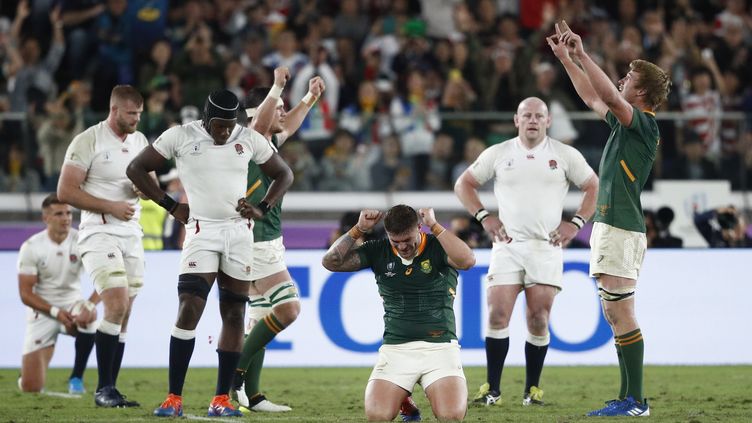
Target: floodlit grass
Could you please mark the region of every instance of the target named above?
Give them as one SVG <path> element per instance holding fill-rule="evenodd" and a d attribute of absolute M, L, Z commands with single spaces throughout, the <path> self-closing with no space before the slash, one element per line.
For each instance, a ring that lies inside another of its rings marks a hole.
<path fill-rule="evenodd" d="M 292 405 L 293 412 L 276 414 L 254 414 L 238 419 L 210 419 L 205 417 L 209 401 L 214 393 L 216 370 L 203 368 L 189 370 L 184 393 L 185 414 L 200 421 L 259 421 L 332 422 L 364 421 L 363 392 L 370 368 L 271 368 L 264 371 L 261 386 L 272 401 Z M 752 422 L 752 366 L 650 366 L 645 369 L 646 391 L 651 407 L 651 422 Z M 618 388 L 618 368 L 613 367 L 546 367 L 540 384 L 545 391 L 546 406 L 540 407 L 521 407 L 521 400 L 524 383 L 524 369 L 519 367 L 505 369 L 502 381 L 503 403 L 494 407 L 470 406 L 466 418 L 467 422 L 556 422 L 601 421 L 605 418 L 584 418 L 586 411 L 601 407 L 603 401 L 614 397 Z M 134 409 L 97 409 L 90 394 L 74 399 L 42 395 L 21 394 L 17 388 L 18 369 L 1 369 L 0 374 L 0 422 L 112 422 L 159 421 L 150 413 L 165 398 L 167 387 L 167 369 L 123 369 L 118 389 L 143 405 Z M 67 392 L 68 369 L 51 369 L 48 375 L 48 392 Z M 465 368 L 471 398 L 485 378 L 485 368 Z M 435 421 L 421 389 L 417 387 L 414 396 L 423 413 L 424 421 Z M 87 389 L 92 390 L 96 381 L 96 369 L 88 369 L 85 379 Z"/>

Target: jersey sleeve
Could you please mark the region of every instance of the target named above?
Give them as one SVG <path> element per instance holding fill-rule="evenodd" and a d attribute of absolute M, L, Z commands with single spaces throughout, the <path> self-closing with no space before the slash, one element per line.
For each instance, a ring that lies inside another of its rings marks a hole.
<path fill-rule="evenodd" d="M 181 128 L 179 125 L 175 127 L 171 128 L 164 132 L 156 139 L 152 145 L 156 151 L 166 159 L 169 160 L 175 158 L 177 154 L 177 150 L 180 139 Z"/>
<path fill-rule="evenodd" d="M 486 149 L 481 154 L 470 166 L 468 170 L 480 185 L 482 185 L 495 177 L 495 161 L 497 148 L 495 146 Z"/>
<path fill-rule="evenodd" d="M 262 164 L 269 160 L 274 153 L 274 150 L 267 139 L 263 137 L 260 133 L 250 129 L 246 129 L 247 133 L 249 137 L 253 153 L 252 160 L 258 164 Z"/>
<path fill-rule="evenodd" d="M 95 155 L 95 147 L 96 139 L 93 131 L 91 128 L 76 136 L 66 150 L 64 164 L 69 164 L 85 170 L 89 169 Z"/>
<path fill-rule="evenodd" d="M 38 273 L 37 261 L 35 255 L 34 257 L 33 249 L 28 241 L 23 243 L 19 251 L 18 262 L 17 266 L 18 268 L 18 274 L 29 275 L 37 275 Z"/>
<path fill-rule="evenodd" d="M 595 173 L 579 150 L 569 146 L 564 146 L 564 152 L 567 163 L 567 179 L 579 187 L 580 187 Z"/>
<path fill-rule="evenodd" d="M 371 240 L 363 243 L 356 251 L 359 255 L 362 268 L 368 268 L 373 266 L 374 262 L 373 258 L 377 255 L 380 250 L 383 241 L 379 240 Z"/>

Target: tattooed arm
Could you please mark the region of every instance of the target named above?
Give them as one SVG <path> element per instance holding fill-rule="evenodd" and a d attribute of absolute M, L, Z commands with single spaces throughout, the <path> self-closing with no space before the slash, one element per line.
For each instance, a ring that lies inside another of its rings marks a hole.
<path fill-rule="evenodd" d="M 356 250 L 356 242 L 363 234 L 371 229 L 380 221 L 383 216 L 382 212 L 375 210 L 363 210 L 360 214 L 358 222 L 349 232 L 343 235 L 334 242 L 322 258 L 322 263 L 323 267 L 330 271 L 337 272 L 348 272 L 360 270 L 364 267 Z"/>

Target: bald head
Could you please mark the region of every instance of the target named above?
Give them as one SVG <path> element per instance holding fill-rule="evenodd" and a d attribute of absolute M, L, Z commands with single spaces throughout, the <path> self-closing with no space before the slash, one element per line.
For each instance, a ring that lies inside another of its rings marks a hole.
<path fill-rule="evenodd" d="M 551 122 L 547 106 L 540 98 L 534 97 L 528 97 L 521 102 L 514 117 L 514 121 L 515 125 L 518 129 L 518 134 L 521 140 L 530 147 L 533 147 L 542 141 L 546 136 L 546 129 L 550 126 Z"/>

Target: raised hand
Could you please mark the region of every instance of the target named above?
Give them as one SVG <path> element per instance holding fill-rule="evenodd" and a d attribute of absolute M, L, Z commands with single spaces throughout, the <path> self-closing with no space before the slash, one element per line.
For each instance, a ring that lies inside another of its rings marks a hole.
<path fill-rule="evenodd" d="M 322 78 L 318 76 L 309 79 L 309 93 L 318 98 L 322 95 L 325 90 L 325 86 L 324 82 Z"/>
<path fill-rule="evenodd" d="M 584 50 L 583 43 L 581 37 L 570 29 L 565 21 L 561 21 L 561 23 L 555 25 L 557 33 L 559 36 L 559 40 L 565 44 L 569 51 L 570 55 L 579 56 L 584 54 Z"/>
<path fill-rule="evenodd" d="M 290 72 L 288 67 L 285 66 L 281 66 L 274 69 L 274 85 L 284 88 L 287 82 L 290 78 Z"/>
<path fill-rule="evenodd" d="M 437 223 L 435 216 L 434 210 L 431 208 L 419 208 L 419 214 L 422 220 L 422 222 L 426 227 L 430 228 Z"/>
<path fill-rule="evenodd" d="M 372 209 L 366 209 L 361 211 L 356 227 L 361 231 L 364 232 L 370 231 L 383 217 L 384 213 L 380 211 Z"/>

